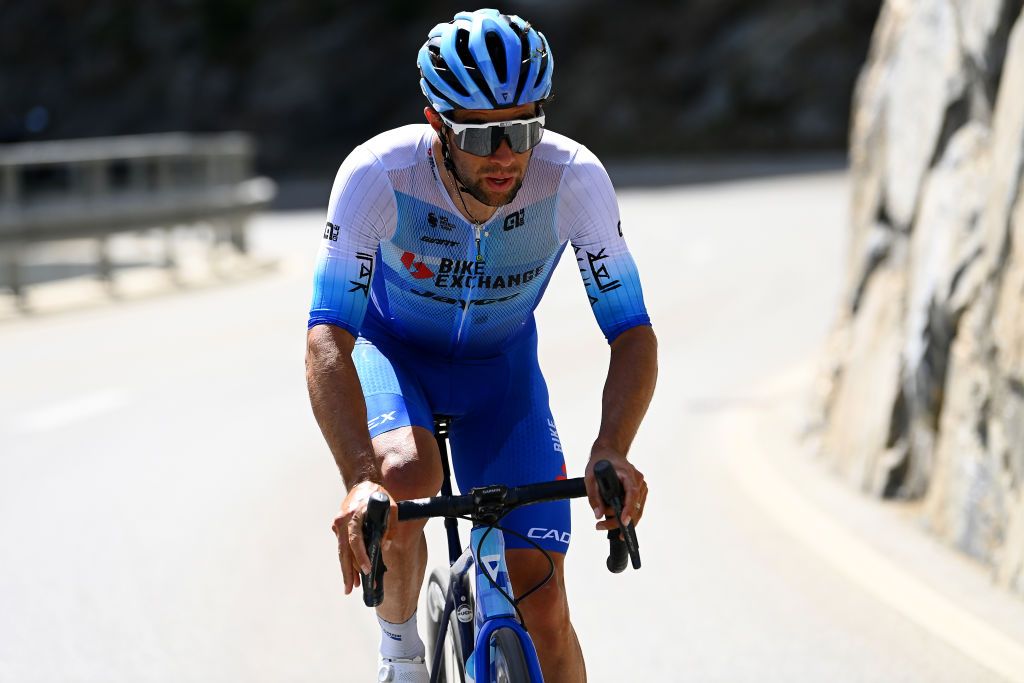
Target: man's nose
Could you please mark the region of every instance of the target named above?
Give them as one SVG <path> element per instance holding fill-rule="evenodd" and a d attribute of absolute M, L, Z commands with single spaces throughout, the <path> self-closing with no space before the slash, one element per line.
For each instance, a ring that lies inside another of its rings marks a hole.
<path fill-rule="evenodd" d="M 503 166 L 509 166 L 513 164 L 515 160 L 515 156 L 509 144 L 507 137 L 504 137 L 498 147 L 490 157 L 491 160 Z"/>

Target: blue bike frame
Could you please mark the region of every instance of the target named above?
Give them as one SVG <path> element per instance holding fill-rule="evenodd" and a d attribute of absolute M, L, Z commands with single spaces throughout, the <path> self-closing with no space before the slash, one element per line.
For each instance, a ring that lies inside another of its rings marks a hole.
<path fill-rule="evenodd" d="M 472 649 L 463 649 L 463 664 L 468 675 L 471 671 L 475 683 L 490 683 L 492 661 L 490 639 L 495 631 L 506 627 L 516 634 L 522 646 L 531 678 L 536 683 L 543 681 L 535 646 L 518 619 L 514 607 L 489 580 L 485 572 L 510 596 L 514 597 L 505 559 L 504 537 L 501 530 L 476 527 L 472 530 L 470 546 L 451 564 L 449 589 L 441 624 L 447 624 L 453 610 L 460 628 L 459 634 L 464 647 L 472 643 Z M 475 609 L 471 620 L 466 607 L 470 600 L 470 580 L 475 581 L 476 593 Z M 447 629 L 440 628 L 439 641 L 446 636 Z M 477 547 L 481 552 L 477 558 Z"/>
<path fill-rule="evenodd" d="M 490 683 L 491 659 L 490 637 L 499 629 L 507 628 L 514 632 L 521 643 L 532 683 L 544 683 L 534 643 L 518 620 L 515 608 L 501 592 L 495 588 L 488 576 L 510 597 L 514 596 L 506 565 L 504 535 L 499 529 L 486 526 L 476 526 L 472 529 L 469 547 L 462 549 L 456 519 L 450 517 L 445 519 L 450 563 L 450 580 L 433 659 L 434 666 L 430 680 L 437 681 L 437 666 L 447 633 L 447 628 L 452 612 L 456 614 L 460 640 L 463 645 L 463 666 L 468 678 L 471 674 L 475 683 Z M 447 424 L 435 423 L 435 431 L 442 462 L 442 494 L 451 496 L 451 479 L 446 444 Z M 467 609 L 471 599 L 471 579 L 476 589 L 476 599 L 472 616 Z"/>

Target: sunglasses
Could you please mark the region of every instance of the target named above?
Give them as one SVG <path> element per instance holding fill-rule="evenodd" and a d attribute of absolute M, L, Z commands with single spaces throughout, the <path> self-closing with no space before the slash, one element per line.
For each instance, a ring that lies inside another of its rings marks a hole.
<path fill-rule="evenodd" d="M 495 153 L 504 139 L 508 140 L 510 148 L 516 153 L 523 153 L 535 147 L 541 140 L 544 128 L 545 116 L 542 114 L 534 118 L 491 122 L 480 124 L 455 122 L 438 112 L 445 125 L 453 131 L 456 147 L 472 155 L 484 157 Z"/>

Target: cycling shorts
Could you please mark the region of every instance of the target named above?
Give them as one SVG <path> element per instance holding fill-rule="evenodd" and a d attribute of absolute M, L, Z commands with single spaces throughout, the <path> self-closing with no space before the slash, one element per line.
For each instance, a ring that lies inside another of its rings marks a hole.
<path fill-rule="evenodd" d="M 566 471 L 562 448 L 550 410 L 547 389 L 537 360 L 537 339 L 535 329 L 499 356 L 485 359 L 455 359 L 431 356 L 391 338 L 357 339 L 353 357 L 364 395 L 371 438 L 399 427 L 418 426 L 433 432 L 433 414 L 450 416 L 449 439 L 454 475 L 460 491 L 465 492 L 480 485 L 501 484 L 511 486 L 566 478 Z M 571 535 L 569 502 L 564 500 L 523 507 L 510 512 L 499 525 L 525 536 L 549 551 L 566 553 Z M 507 548 L 528 548 L 534 546 L 512 533 L 504 534 Z"/>

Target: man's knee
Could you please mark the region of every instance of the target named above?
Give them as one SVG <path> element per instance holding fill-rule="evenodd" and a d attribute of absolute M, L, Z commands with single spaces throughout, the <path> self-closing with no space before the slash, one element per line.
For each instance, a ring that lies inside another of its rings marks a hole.
<path fill-rule="evenodd" d="M 565 630 L 569 623 L 568 605 L 564 587 L 564 555 L 552 552 L 552 558 L 555 563 L 555 571 L 551 578 L 542 586 L 525 598 L 519 605 L 529 629 L 545 632 L 557 633 Z M 541 581 L 547 575 L 549 564 L 539 550 L 517 550 L 507 551 L 507 561 L 514 592 L 517 597 L 524 595 Z"/>
<path fill-rule="evenodd" d="M 405 427 L 383 433 L 373 439 L 373 446 L 380 463 L 383 479 L 382 484 L 396 499 L 402 500 L 432 496 L 439 491 L 443 475 L 437 446 L 433 436 L 429 431 L 419 427 Z"/>

